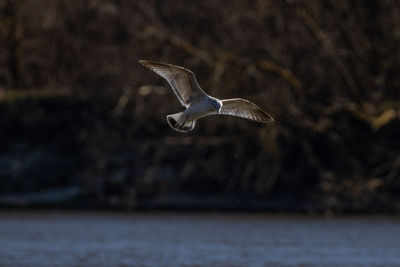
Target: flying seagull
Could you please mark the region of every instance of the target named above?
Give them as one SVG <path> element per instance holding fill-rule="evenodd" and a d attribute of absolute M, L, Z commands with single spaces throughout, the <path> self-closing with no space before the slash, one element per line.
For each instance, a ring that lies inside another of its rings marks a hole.
<path fill-rule="evenodd" d="M 227 99 L 221 100 L 206 94 L 200 87 L 193 72 L 185 68 L 169 64 L 148 61 L 146 60 L 138 60 L 141 64 L 153 71 L 165 79 L 171 87 L 181 103 L 186 109 L 185 111 L 173 114 L 167 116 L 167 121 L 171 128 L 180 132 L 188 132 L 194 129 L 197 120 L 206 116 L 215 114 L 236 116 L 252 120 L 263 123 L 269 123 L 275 120 L 267 113 L 255 104 L 247 100 L 239 98 Z"/>

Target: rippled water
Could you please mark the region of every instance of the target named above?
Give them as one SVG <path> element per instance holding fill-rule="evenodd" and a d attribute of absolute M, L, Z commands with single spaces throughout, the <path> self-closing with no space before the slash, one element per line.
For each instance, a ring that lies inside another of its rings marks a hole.
<path fill-rule="evenodd" d="M 0 266 L 179 266 L 290 266 L 294 265 L 311 266 L 400 266 L 400 219 L 387 217 L 318 218 L 312 217 L 256 215 L 240 214 L 209 214 L 205 213 L 187 214 L 156 213 L 126 214 L 104 213 L 35 213 L 0 213 Z"/>

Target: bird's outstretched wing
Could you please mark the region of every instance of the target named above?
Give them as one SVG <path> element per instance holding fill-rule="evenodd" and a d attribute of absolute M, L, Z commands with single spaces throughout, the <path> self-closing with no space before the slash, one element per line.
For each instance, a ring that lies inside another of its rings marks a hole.
<path fill-rule="evenodd" d="M 233 99 L 228 99 L 222 100 L 223 104 L 219 113 L 223 115 L 230 115 L 244 118 L 253 120 L 259 122 L 266 123 L 273 122 L 274 120 L 271 115 L 266 112 L 253 103 L 244 99 L 238 98 Z"/>
<path fill-rule="evenodd" d="M 200 100 L 206 96 L 205 92 L 201 89 L 199 85 L 193 72 L 185 68 L 173 65 L 162 63 L 153 62 L 145 60 L 139 60 L 139 63 L 150 69 L 165 79 L 169 84 L 173 90 L 179 100 L 183 106 L 187 107 L 196 102 Z"/>

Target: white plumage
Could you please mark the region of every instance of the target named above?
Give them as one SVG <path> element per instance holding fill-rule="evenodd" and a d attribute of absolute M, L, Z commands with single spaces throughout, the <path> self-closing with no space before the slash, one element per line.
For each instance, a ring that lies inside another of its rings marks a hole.
<path fill-rule="evenodd" d="M 168 64 L 153 62 L 145 60 L 139 60 L 139 63 L 150 69 L 165 79 L 171 87 L 181 103 L 186 109 L 185 111 L 167 116 L 167 120 L 169 124 L 174 130 L 182 132 L 188 132 L 193 129 L 197 120 L 203 117 L 214 114 L 229 115 L 240 117 L 263 123 L 273 122 L 274 120 L 270 115 L 255 104 L 247 100 L 239 98 L 219 100 L 206 94 L 200 87 L 193 72 L 185 68 Z"/>

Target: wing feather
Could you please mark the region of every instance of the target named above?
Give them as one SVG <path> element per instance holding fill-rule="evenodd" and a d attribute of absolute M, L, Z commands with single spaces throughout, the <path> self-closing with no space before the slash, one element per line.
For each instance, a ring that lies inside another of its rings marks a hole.
<path fill-rule="evenodd" d="M 273 117 L 259 107 L 255 104 L 247 100 L 239 98 L 229 99 L 222 100 L 223 104 L 219 113 L 223 115 L 230 115 L 244 118 L 252 120 L 263 123 L 269 123 L 274 121 Z"/>
<path fill-rule="evenodd" d="M 193 72 L 185 68 L 173 65 L 163 63 L 153 62 L 145 60 L 138 60 L 141 64 L 153 71 L 165 79 L 169 84 L 173 90 L 175 94 L 183 106 L 187 107 L 194 103 L 198 102 L 201 99 L 206 96 L 205 92 L 201 89 L 199 85 Z"/>

